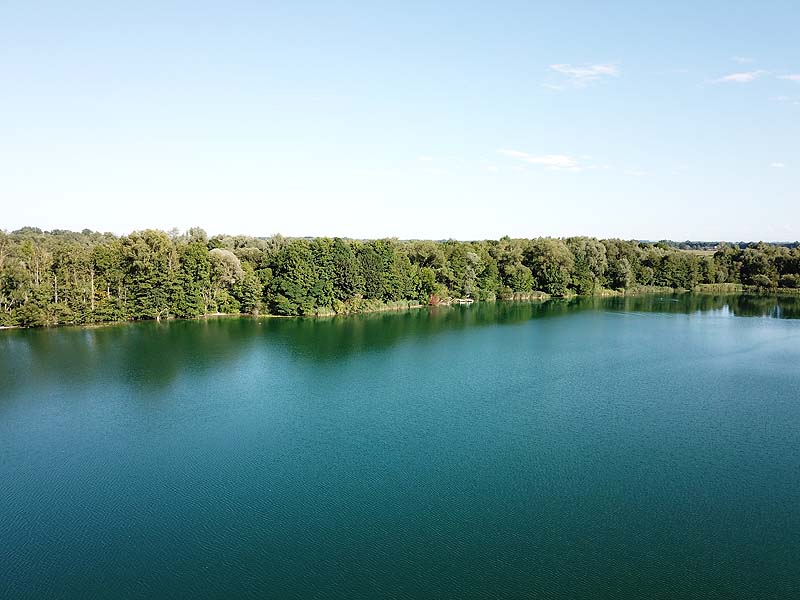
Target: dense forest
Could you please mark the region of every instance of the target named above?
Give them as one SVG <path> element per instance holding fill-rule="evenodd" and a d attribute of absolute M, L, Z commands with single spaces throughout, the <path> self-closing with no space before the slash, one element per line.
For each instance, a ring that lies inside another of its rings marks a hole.
<path fill-rule="evenodd" d="M 0 231 L 0 326 L 34 326 L 178 317 L 189 318 L 212 313 L 267 313 L 277 315 L 329 315 L 444 302 L 456 297 L 485 301 L 542 296 L 561 296 L 640 291 L 653 286 L 690 290 L 701 284 L 738 284 L 764 290 L 800 287 L 800 249 L 797 245 L 755 244 L 715 245 L 716 250 L 683 250 L 674 243 L 604 240 L 583 237 L 491 240 L 470 242 L 454 241 L 351 240 L 338 238 L 265 238 L 218 236 L 209 238 L 201 228 L 184 232 L 147 230 L 120 237 L 110 234 L 25 228 L 9 233 Z"/>

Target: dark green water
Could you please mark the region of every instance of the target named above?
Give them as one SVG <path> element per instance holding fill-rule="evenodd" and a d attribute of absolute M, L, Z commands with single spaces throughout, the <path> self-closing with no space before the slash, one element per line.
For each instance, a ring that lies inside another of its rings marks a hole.
<path fill-rule="evenodd" d="M 800 319 L 799 299 L 686 296 L 478 305 L 328 320 L 238 319 L 0 332 L 0 598 L 716 598 L 723 599 L 800 598 Z"/>

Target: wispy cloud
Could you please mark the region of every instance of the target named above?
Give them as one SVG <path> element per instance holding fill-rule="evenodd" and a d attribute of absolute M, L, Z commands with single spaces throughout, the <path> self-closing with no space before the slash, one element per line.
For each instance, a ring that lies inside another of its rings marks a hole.
<path fill-rule="evenodd" d="M 561 170 L 580 171 L 581 167 L 576 159 L 566 155 L 555 154 L 541 155 L 532 155 L 521 151 L 509 149 L 502 149 L 497 152 L 511 158 L 512 158 L 534 165 L 544 166 L 549 169 L 556 170 Z"/>
<path fill-rule="evenodd" d="M 780 169 L 785 168 L 785 164 L 782 162 L 774 162 L 770 164 L 771 169 L 772 168 L 776 168 Z"/>
<path fill-rule="evenodd" d="M 615 77 L 619 76 L 620 72 L 618 66 L 611 63 L 587 65 L 574 65 L 561 63 L 550 65 L 549 69 L 566 77 L 569 84 L 575 87 L 583 87 L 602 78 Z M 544 84 L 547 88 L 556 90 L 563 89 L 563 86 L 548 84 Z"/>
<path fill-rule="evenodd" d="M 800 97 L 794 97 L 782 95 L 780 96 L 772 97 L 771 100 L 775 102 L 785 103 L 789 103 L 793 105 L 800 105 Z"/>
<path fill-rule="evenodd" d="M 731 60 L 737 63 L 742 64 L 751 64 L 755 62 L 756 62 L 754 58 L 750 57 L 736 56 L 732 57 L 731 56 Z"/>
<path fill-rule="evenodd" d="M 651 171 L 635 168 L 626 169 L 594 160 L 592 156 L 585 154 L 576 155 L 552 154 L 536 155 L 513 149 L 499 149 L 498 153 L 510 158 L 529 165 L 555 171 L 610 173 L 614 172 L 629 176 L 643 177 L 653 175 Z M 510 169 L 516 171 L 528 170 L 527 168 L 512 165 Z"/>
<path fill-rule="evenodd" d="M 800 74 L 790 74 L 786 75 L 782 75 L 778 76 L 778 79 L 800 82 Z"/>
<path fill-rule="evenodd" d="M 421 155 L 417 157 L 417 159 L 418 161 L 429 162 L 433 160 L 433 157 L 428 155 Z"/>
<path fill-rule="evenodd" d="M 734 73 L 712 80 L 711 83 L 750 83 L 765 73 L 764 71 L 759 70 L 755 71 Z"/>
<path fill-rule="evenodd" d="M 446 175 L 450 173 L 446 170 L 438 168 L 427 168 L 423 169 L 424 173 L 432 175 Z"/>

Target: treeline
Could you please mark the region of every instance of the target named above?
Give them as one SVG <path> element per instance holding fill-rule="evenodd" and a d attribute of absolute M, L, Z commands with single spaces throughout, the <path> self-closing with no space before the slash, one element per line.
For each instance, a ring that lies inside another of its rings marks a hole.
<path fill-rule="evenodd" d="M 686 250 L 715 251 L 721 248 L 723 245 L 741 249 L 745 249 L 753 244 L 750 242 L 728 242 L 688 241 L 679 242 L 668 240 L 663 240 L 659 242 L 675 248 Z M 770 246 L 783 247 L 791 249 L 798 247 L 800 242 L 780 242 L 779 243 L 771 242 L 765 244 Z"/>
<path fill-rule="evenodd" d="M 612 290 L 625 291 L 650 286 L 691 289 L 699 284 L 734 283 L 765 288 L 800 288 L 800 248 L 758 243 L 744 247 L 721 245 L 713 255 L 682 251 L 663 242 L 656 243 L 576 237 L 568 238 L 509 239 L 469 242 L 402 241 L 391 239 L 359 241 L 336 238 L 290 239 L 279 236 L 264 238 L 217 236 L 209 239 L 200 228 L 181 233 L 147 230 L 120 237 L 93 232 L 42 231 L 33 227 L 7 233 L 0 231 L 0 325 L 38 326 L 65 323 L 86 323 L 174 317 L 189 318 L 217 312 L 287 315 L 342 314 L 384 308 L 444 302 L 453 297 L 486 300 L 532 297 L 542 293 L 553 296 L 590 295 Z"/>

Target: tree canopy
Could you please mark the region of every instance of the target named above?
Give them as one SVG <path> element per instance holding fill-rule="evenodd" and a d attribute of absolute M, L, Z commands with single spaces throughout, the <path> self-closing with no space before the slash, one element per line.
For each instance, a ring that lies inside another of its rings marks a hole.
<path fill-rule="evenodd" d="M 800 287 L 800 248 L 795 244 L 715 244 L 713 250 L 687 243 L 604 240 L 584 237 L 455 241 L 352 240 L 339 238 L 258 238 L 243 236 L 207 236 L 203 229 L 193 228 L 185 233 L 142 230 L 121 237 L 93 232 L 45 231 L 28 227 L 9 233 L 0 231 L 0 325 L 32 326 L 175 317 L 189 318 L 211 313 L 266 312 L 278 315 L 311 315 L 355 312 L 393 304 L 425 304 L 450 297 L 467 297 L 482 301 L 546 293 L 551 295 L 594 294 L 607 290 L 631 290 L 647 286 L 691 289 L 698 284 L 735 283 L 766 289 Z"/>

